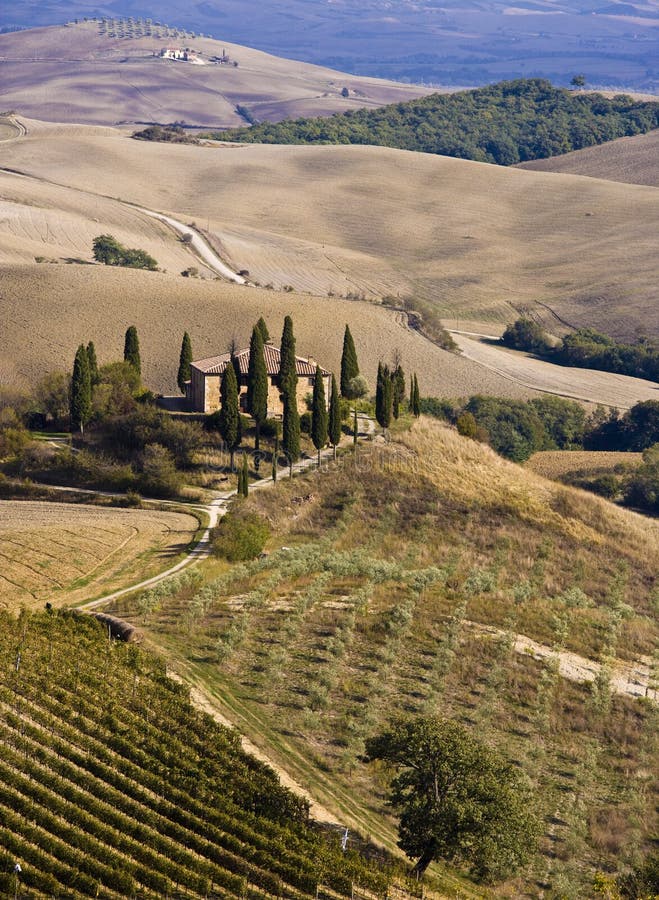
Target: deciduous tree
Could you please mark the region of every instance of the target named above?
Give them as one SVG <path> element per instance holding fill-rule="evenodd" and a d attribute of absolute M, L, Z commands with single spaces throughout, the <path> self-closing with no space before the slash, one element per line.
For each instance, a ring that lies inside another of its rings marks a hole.
<path fill-rule="evenodd" d="M 475 875 L 484 880 L 495 881 L 509 876 L 527 860 L 537 841 L 538 822 L 533 810 L 531 791 L 518 771 L 501 756 L 470 734 L 464 726 L 450 720 L 430 716 L 409 720 L 399 720 L 387 731 L 366 741 L 366 753 L 369 760 L 384 760 L 398 771 L 391 783 L 390 802 L 400 813 L 398 844 L 407 855 L 417 860 L 413 870 L 420 878 L 432 861 L 440 858 L 469 865 Z"/>

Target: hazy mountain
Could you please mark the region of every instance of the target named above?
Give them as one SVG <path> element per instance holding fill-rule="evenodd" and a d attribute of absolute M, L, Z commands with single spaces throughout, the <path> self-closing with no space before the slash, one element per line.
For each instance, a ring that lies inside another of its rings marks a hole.
<path fill-rule="evenodd" d="M 245 0 L 211 0 L 187 4 L 164 0 L 109 0 L 52 0 L 46 4 L 30 0 L 5 0 L 0 18 L 0 27 L 22 27 L 63 22 L 70 18 L 96 15 L 150 17 L 226 40 L 245 44 L 280 55 L 367 75 L 465 86 L 518 76 L 543 76 L 564 84 L 575 74 L 583 72 L 591 85 L 659 92 L 659 1 L 649 0 L 634 3 L 599 0 L 426 0 L 422 3 L 411 0 Z"/>

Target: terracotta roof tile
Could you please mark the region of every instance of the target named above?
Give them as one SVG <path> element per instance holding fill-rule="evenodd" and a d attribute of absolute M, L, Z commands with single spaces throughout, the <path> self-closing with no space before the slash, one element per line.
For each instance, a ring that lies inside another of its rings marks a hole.
<path fill-rule="evenodd" d="M 205 374 L 223 374 L 231 358 L 230 352 L 219 355 L 191 362 L 191 366 Z M 264 346 L 264 352 L 267 374 L 271 376 L 279 374 L 281 351 L 273 345 L 267 342 Z M 311 376 L 316 374 L 316 362 L 296 355 L 296 371 L 299 376 Z M 248 374 L 249 360 L 249 347 L 235 354 L 239 367 L 240 373 L 244 375 Z M 322 376 L 330 375 L 328 371 L 321 367 Z"/>

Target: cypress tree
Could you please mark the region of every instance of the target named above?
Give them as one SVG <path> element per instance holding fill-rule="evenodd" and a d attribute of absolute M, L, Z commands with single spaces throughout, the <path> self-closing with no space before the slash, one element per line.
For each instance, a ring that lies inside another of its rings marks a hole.
<path fill-rule="evenodd" d="M 393 390 L 392 411 L 394 419 L 398 419 L 400 412 L 400 406 L 404 399 L 406 388 L 406 383 L 404 371 L 399 363 L 392 374 L 392 386 Z"/>
<path fill-rule="evenodd" d="M 389 426 L 391 421 L 393 392 L 391 373 L 388 366 L 380 363 L 378 368 L 378 372 L 376 394 L 376 419 L 385 432 Z"/>
<path fill-rule="evenodd" d="M 290 316 L 285 316 L 281 342 L 281 350 L 279 380 L 280 389 L 283 394 L 289 393 L 296 399 L 297 379 L 295 349 L 296 349 L 293 331 L 293 323 Z M 295 408 L 297 409 L 296 403 L 294 403 Z"/>
<path fill-rule="evenodd" d="M 92 411 L 91 392 L 91 383 L 88 354 L 85 347 L 82 343 L 77 349 L 74 362 L 70 392 L 70 414 L 71 430 L 78 428 L 82 436 L 84 432 L 84 425 L 90 420 Z"/>
<path fill-rule="evenodd" d="M 250 344 L 247 386 L 247 407 L 255 422 L 255 463 L 258 471 L 259 460 L 258 456 L 260 449 L 260 426 L 267 416 L 268 382 L 267 373 L 264 355 L 262 335 L 257 323 L 253 329 Z"/>
<path fill-rule="evenodd" d="M 329 440 L 334 450 L 334 458 L 336 458 L 336 450 L 341 438 L 341 415 L 338 389 L 336 379 L 334 374 L 332 374 L 328 426 Z"/>
<path fill-rule="evenodd" d="M 86 349 L 87 353 L 90 377 L 92 387 L 99 383 L 98 363 L 94 343 L 90 340 Z"/>
<path fill-rule="evenodd" d="M 180 353 L 179 365 L 177 379 L 178 387 L 183 395 L 186 391 L 186 383 L 191 379 L 191 370 L 190 365 L 192 361 L 192 354 L 191 341 L 187 330 L 183 336 Z"/>
<path fill-rule="evenodd" d="M 420 398 L 418 382 L 416 372 L 413 377 L 413 398 L 411 408 L 413 415 L 418 418 L 420 415 Z"/>
<path fill-rule="evenodd" d="M 318 465 L 320 468 L 320 457 L 321 451 L 327 443 L 328 437 L 328 414 L 325 396 L 324 382 L 322 372 L 317 364 L 312 399 L 312 412 L 311 433 L 312 441 L 318 453 Z"/>
<path fill-rule="evenodd" d="M 293 463 L 299 459 L 300 453 L 300 424 L 296 396 L 287 391 L 284 395 L 283 406 L 283 435 L 282 446 L 289 463 L 290 475 L 292 478 L 292 471 Z"/>
<path fill-rule="evenodd" d="M 359 369 L 357 357 L 353 339 L 348 325 L 346 324 L 344 335 L 343 348 L 342 352 L 340 381 L 341 389 L 341 396 L 348 398 L 352 398 L 352 393 L 350 383 L 359 373 Z"/>
<path fill-rule="evenodd" d="M 223 374 L 220 389 L 220 401 L 219 430 L 230 452 L 231 458 L 231 471 L 234 471 L 234 463 L 235 451 L 240 445 L 242 438 L 242 426 L 240 414 L 237 382 L 234 367 L 228 363 Z"/>
<path fill-rule="evenodd" d="M 137 331 L 135 326 L 130 326 L 127 330 L 125 335 L 124 354 L 124 361 L 129 362 L 140 376 L 141 374 L 141 364 L 139 342 Z"/>
<path fill-rule="evenodd" d="M 270 341 L 270 337 L 266 322 L 263 317 L 260 317 L 256 325 L 260 332 L 264 344 Z"/>

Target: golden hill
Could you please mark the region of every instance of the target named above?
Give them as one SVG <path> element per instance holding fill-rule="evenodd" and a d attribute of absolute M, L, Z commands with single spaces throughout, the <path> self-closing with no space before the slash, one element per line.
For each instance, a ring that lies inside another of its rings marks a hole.
<path fill-rule="evenodd" d="M 102 32 L 98 22 L 40 28 L 0 35 L 0 63 L 3 110 L 17 109 L 21 114 L 50 121 L 114 124 L 183 121 L 192 125 L 233 127 L 246 124 L 235 107 L 246 105 L 255 117 L 277 120 L 304 115 L 321 115 L 411 99 L 430 92 L 427 88 L 350 75 L 302 62 L 281 59 L 259 51 L 226 42 L 184 34 L 178 37 L 165 36 L 156 28 L 151 36 L 114 36 Z M 169 47 L 191 47 L 207 65 L 198 65 L 159 58 L 160 50 Z M 222 57 L 226 51 L 229 63 L 212 64 L 212 57 Z M 342 88 L 349 88 L 349 97 L 342 97 Z"/>
<path fill-rule="evenodd" d="M 659 187 L 659 129 L 646 134 L 623 138 L 556 157 L 521 164 L 519 168 L 537 171 L 579 175 L 619 182 Z"/>
<path fill-rule="evenodd" d="M 659 330 L 659 309 L 656 304 L 656 234 L 659 230 L 659 193 L 652 187 L 622 184 L 569 175 L 532 172 L 422 154 L 361 146 L 231 146 L 205 147 L 144 144 L 112 130 L 28 123 L 28 137 L 0 145 L 0 164 L 57 182 L 129 200 L 209 226 L 236 268 L 246 268 L 259 282 L 316 292 L 410 295 L 432 303 L 450 327 L 467 329 L 473 321 L 500 328 L 522 311 L 533 310 L 555 331 L 564 325 L 591 326 L 619 337 L 634 337 L 638 328 L 654 334 Z"/>

